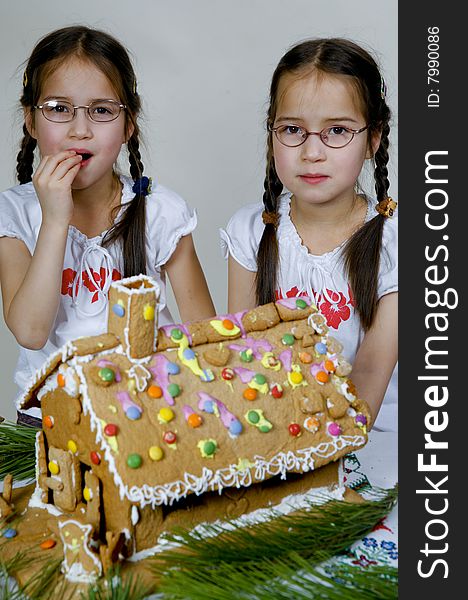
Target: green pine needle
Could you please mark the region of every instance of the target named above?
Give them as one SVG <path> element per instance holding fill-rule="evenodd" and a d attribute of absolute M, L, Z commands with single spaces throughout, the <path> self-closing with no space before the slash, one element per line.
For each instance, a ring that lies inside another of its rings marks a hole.
<path fill-rule="evenodd" d="M 168 541 L 181 545 L 183 549 L 168 550 L 154 557 L 151 562 L 152 569 L 158 574 L 173 566 L 195 569 L 202 565 L 217 563 L 221 561 L 238 563 L 264 559 L 266 547 L 270 558 L 280 557 L 289 552 L 295 552 L 312 560 L 317 555 L 333 556 L 346 550 L 355 541 L 366 535 L 376 523 L 387 515 L 396 502 L 398 491 L 396 487 L 384 493 L 377 493 L 377 500 L 357 504 L 334 500 L 318 506 L 312 504 L 307 512 L 285 516 L 281 515 L 270 521 L 242 527 L 231 524 L 233 530 L 227 532 L 219 526 L 213 525 L 205 527 L 209 536 L 185 530 L 179 529 L 165 536 Z"/>
<path fill-rule="evenodd" d="M 397 497 L 397 486 L 383 495 L 381 491 L 375 501 L 356 504 L 340 501 L 332 501 L 320 506 L 312 506 L 307 513 L 278 517 L 274 520 L 226 532 L 215 526 L 209 529 L 217 537 L 204 537 L 180 529 L 167 538 L 183 547 L 162 553 L 152 559 L 150 568 L 161 581 L 160 588 L 165 598 L 199 600 L 229 600 L 233 599 L 280 600 L 315 598 L 330 600 L 346 599 L 396 598 L 397 570 L 390 567 L 366 568 L 350 566 L 329 566 L 330 574 L 324 571 L 323 566 L 327 560 L 347 550 L 354 542 L 367 534 L 377 522 L 384 518 L 395 504 Z"/>
<path fill-rule="evenodd" d="M 118 568 L 115 570 L 111 570 L 106 576 L 105 581 L 99 581 L 97 585 L 89 587 L 87 595 L 81 595 L 82 600 L 143 600 L 156 590 L 153 586 L 144 585 L 132 576 L 127 576 L 123 582 Z"/>
<path fill-rule="evenodd" d="M 37 428 L 29 426 L 11 423 L 6 421 L 0 424 L 0 479 L 11 473 L 15 478 L 21 480 L 30 479 L 35 477 L 35 445 Z"/>

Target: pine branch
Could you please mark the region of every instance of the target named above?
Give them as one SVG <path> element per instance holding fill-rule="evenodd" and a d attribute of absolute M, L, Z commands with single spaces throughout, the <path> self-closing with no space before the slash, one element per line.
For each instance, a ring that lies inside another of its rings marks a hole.
<path fill-rule="evenodd" d="M 270 558 L 280 557 L 289 552 L 295 552 L 311 560 L 318 555 L 334 556 L 346 550 L 355 541 L 366 535 L 378 521 L 385 517 L 394 505 L 397 498 L 397 486 L 391 490 L 378 493 L 377 500 L 356 504 L 334 500 L 321 505 L 311 505 L 307 512 L 285 516 L 281 515 L 270 521 L 242 527 L 229 522 L 232 531 L 225 531 L 221 526 L 207 525 L 205 533 L 200 533 L 179 529 L 165 536 L 166 541 L 179 545 L 182 549 L 169 550 L 154 557 L 151 562 L 151 568 L 159 575 L 172 566 L 180 568 L 195 569 L 205 565 L 226 562 L 240 563 L 264 559 L 266 547 Z"/>
<path fill-rule="evenodd" d="M 120 570 L 118 569 L 109 571 L 104 581 L 100 581 L 97 585 L 88 587 L 87 595 L 81 594 L 81 600 L 143 600 L 155 591 L 154 586 L 144 585 L 132 576 L 127 576 L 123 582 L 120 576 Z"/>
<path fill-rule="evenodd" d="M 35 477 L 35 445 L 37 428 L 8 422 L 0 423 L 0 479 L 10 473 L 17 479 L 29 479 Z"/>

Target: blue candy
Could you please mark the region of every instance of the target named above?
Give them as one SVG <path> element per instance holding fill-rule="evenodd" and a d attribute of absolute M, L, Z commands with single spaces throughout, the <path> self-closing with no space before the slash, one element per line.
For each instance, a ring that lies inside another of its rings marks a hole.
<path fill-rule="evenodd" d="M 190 360 L 195 358 L 195 352 L 190 348 L 186 348 L 183 353 L 183 355 L 186 360 Z"/>
<path fill-rule="evenodd" d="M 129 419 L 134 420 L 140 419 L 141 417 L 141 411 L 138 407 L 134 406 L 130 406 L 126 411 L 126 415 Z"/>
<path fill-rule="evenodd" d="M 12 538 L 16 536 L 17 535 L 17 531 L 16 530 L 12 528 L 7 528 L 3 533 L 3 537 L 8 538 Z"/>
<path fill-rule="evenodd" d="M 241 423 L 237 419 L 231 423 L 229 427 L 229 432 L 233 435 L 239 435 L 242 431 L 243 428 Z"/>
<path fill-rule="evenodd" d="M 326 354 L 327 352 L 327 348 L 325 344 L 321 342 L 318 342 L 315 346 L 315 350 L 320 354 Z"/>
<path fill-rule="evenodd" d="M 119 304 L 115 304 L 112 306 L 112 310 L 118 317 L 122 317 L 125 315 L 125 311 L 124 307 Z"/>
<path fill-rule="evenodd" d="M 179 373 L 180 372 L 180 368 L 177 364 L 172 362 L 168 362 L 167 367 L 167 372 L 172 375 L 175 375 Z"/>

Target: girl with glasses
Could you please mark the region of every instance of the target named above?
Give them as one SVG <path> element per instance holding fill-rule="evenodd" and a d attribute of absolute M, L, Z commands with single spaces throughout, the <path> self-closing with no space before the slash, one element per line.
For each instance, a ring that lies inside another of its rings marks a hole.
<path fill-rule="evenodd" d="M 17 160 L 18 185 L 0 194 L 0 275 L 5 321 L 20 344 L 20 356 L 14 379 L 21 389 L 51 354 L 70 339 L 103 333 L 106 327 L 107 292 L 113 279 L 145 273 L 157 280 L 161 289 L 159 323 L 164 325 L 173 321 L 166 304 L 165 280 L 168 275 L 183 321 L 209 317 L 215 313 L 206 282 L 195 251 L 191 234 L 196 225 L 196 215 L 178 195 L 145 176 L 140 153 L 140 132 L 138 122 L 141 104 L 134 71 L 126 49 L 108 33 L 82 26 L 73 26 L 51 32 L 36 44 L 24 72 L 21 102 L 24 115 L 23 138 Z M 123 145 L 127 148 L 130 177 L 118 174 L 115 165 Z M 32 417 L 40 417 L 40 409 L 30 409 Z M 38 154 L 38 168 L 33 167 L 36 150 Z M 23 413 L 18 419 L 32 421 Z"/>
<path fill-rule="evenodd" d="M 221 233 L 223 250 L 229 261 L 229 312 L 235 312 L 277 300 L 308 295 L 321 311 L 338 344 L 325 352 L 330 358 L 342 344 L 348 364 L 338 366 L 341 374 L 352 372 L 359 395 L 369 403 L 375 421 L 397 360 L 397 222 L 391 217 L 397 204 L 388 197 L 387 169 L 390 122 L 390 111 L 385 99 L 385 85 L 376 62 L 368 52 L 351 41 L 343 39 L 313 39 L 294 46 L 281 59 L 273 75 L 267 117 L 267 150 L 263 202 L 241 207 Z M 376 200 L 361 193 L 358 180 L 366 160 L 373 164 Z M 389 395 L 376 427 L 397 430 L 396 399 Z M 316 360 L 323 360 L 323 348 L 316 349 Z"/>

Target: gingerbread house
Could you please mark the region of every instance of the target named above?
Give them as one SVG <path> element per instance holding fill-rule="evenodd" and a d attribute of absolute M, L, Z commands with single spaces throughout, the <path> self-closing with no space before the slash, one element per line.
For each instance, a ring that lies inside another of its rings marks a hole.
<path fill-rule="evenodd" d="M 164 532 L 178 525 L 192 527 L 222 519 L 237 519 L 282 505 L 294 506 L 294 499 L 314 489 L 343 489 L 337 461 L 342 456 L 363 446 L 367 440 L 368 407 L 357 395 L 349 376 L 352 367 L 341 357 L 342 346 L 330 336 L 324 319 L 307 297 L 282 300 L 255 309 L 183 325 L 157 326 L 158 284 L 144 275 L 113 282 L 109 299 L 108 334 L 72 341 L 51 357 L 19 402 L 19 407 L 41 406 L 44 426 L 37 439 L 37 484 L 30 504 L 62 513 L 73 527 L 75 515 L 86 527 L 86 532 L 117 555 L 139 557 L 155 548 Z"/>

